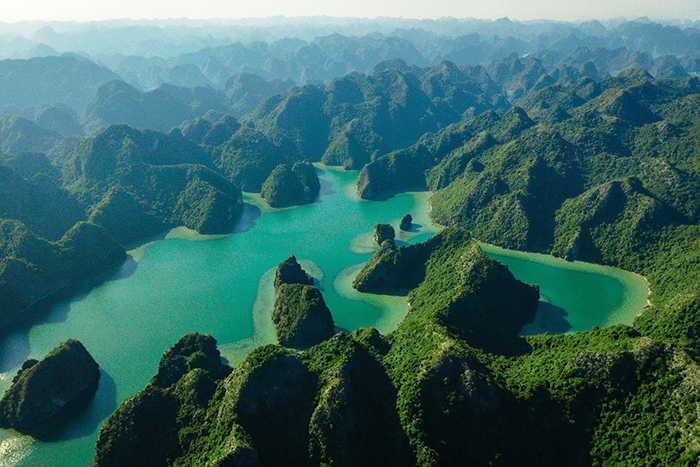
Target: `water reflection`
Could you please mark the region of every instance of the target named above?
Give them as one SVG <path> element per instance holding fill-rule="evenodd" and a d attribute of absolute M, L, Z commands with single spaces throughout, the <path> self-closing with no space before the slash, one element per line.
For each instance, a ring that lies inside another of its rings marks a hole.
<path fill-rule="evenodd" d="M 85 406 L 81 409 L 77 409 L 75 416 L 60 429 L 41 440 L 52 443 L 66 441 L 89 436 L 96 432 L 101 424 L 117 407 L 117 389 L 115 381 L 104 369 L 100 368 L 100 379 L 98 388 L 93 399 Z"/>
<path fill-rule="evenodd" d="M 519 334 L 523 336 L 547 333 L 552 334 L 563 334 L 572 330 L 573 328 L 566 318 L 569 314 L 562 308 L 546 301 L 540 300 L 538 303 L 537 313 L 533 322 L 524 326 Z"/>

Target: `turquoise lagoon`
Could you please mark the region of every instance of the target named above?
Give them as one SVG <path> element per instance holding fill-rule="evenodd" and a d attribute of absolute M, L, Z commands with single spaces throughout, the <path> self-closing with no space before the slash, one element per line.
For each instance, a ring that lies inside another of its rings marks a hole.
<path fill-rule="evenodd" d="M 155 372 L 162 353 L 186 333 L 194 331 L 214 335 L 224 358 L 233 366 L 255 347 L 276 341 L 269 317 L 274 299 L 272 279 L 276 264 L 293 254 L 316 279 L 338 328 L 347 331 L 372 325 L 384 334 L 394 329 L 408 310 L 403 297 L 363 295 L 349 286 L 360 267 L 373 254 L 372 229 L 376 222 L 390 222 L 395 227 L 399 244 L 424 241 L 440 229 L 428 222 L 428 193 L 408 193 L 380 202 L 361 201 L 355 194 L 356 173 L 321 168 L 322 192 L 319 201 L 313 205 L 280 210 L 269 209 L 256 195 L 247 195 L 245 212 L 234 234 L 206 238 L 181 227 L 131 250 L 127 262 L 103 284 L 86 293 L 54 305 L 43 323 L 11 334 L 0 345 L 0 394 L 8 388 L 14 375 L 26 358 L 41 358 L 65 338 L 79 338 L 100 365 L 103 372 L 96 398 L 86 411 L 52 440 L 38 442 L 9 430 L 0 430 L 0 467 L 35 466 L 49 467 L 90 466 L 99 426 L 121 401 L 144 388 Z M 525 328 L 522 333 L 551 332 L 572 332 L 620 322 L 628 323 L 645 305 L 648 291 L 641 277 L 615 269 L 560 261 L 549 257 L 510 252 L 483 245 L 489 255 L 507 264 L 519 279 L 539 285 L 543 297 L 535 324 Z M 408 212 L 415 218 L 412 232 L 399 232 L 397 223 Z"/>

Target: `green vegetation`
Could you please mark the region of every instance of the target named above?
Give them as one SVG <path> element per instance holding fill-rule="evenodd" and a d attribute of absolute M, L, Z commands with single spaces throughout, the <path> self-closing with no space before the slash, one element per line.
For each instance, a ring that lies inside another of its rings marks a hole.
<path fill-rule="evenodd" d="M 98 86 L 94 99 L 86 106 L 83 120 L 88 134 L 95 134 L 111 124 L 127 124 L 136 128 L 165 132 L 182 123 L 202 116 L 210 110 L 225 112 L 229 110 L 225 103 L 225 94 L 221 91 L 216 91 L 210 88 L 197 87 L 192 89 L 165 84 L 149 92 L 143 92 L 119 79 L 114 79 Z"/>
<path fill-rule="evenodd" d="M 1 239 L 0 250 L 3 259 L 0 263 L 0 309 L 4 310 L 0 316 L 0 332 L 6 332 L 9 325 L 31 322 L 36 308 L 42 301 L 63 293 L 68 293 L 94 280 L 121 263 L 126 257 L 125 251 L 103 228 L 91 223 L 79 221 L 58 240 L 51 242 L 38 237 L 19 221 L 3 220 L 0 224 Z"/>
<path fill-rule="evenodd" d="M 534 65 L 520 74 L 521 82 L 521 105 L 502 113 L 490 111 L 422 137 L 416 145 L 375 159 L 364 168 L 357 185 L 362 196 L 379 198 L 417 187 L 434 189 L 432 216 L 450 226 L 426 242 L 401 248 L 386 240 L 355 279 L 354 286 L 362 291 L 406 294 L 411 309 L 396 331 L 384 337 L 371 328 L 340 334 L 298 355 L 270 345 L 253 352 L 218 389 L 221 398 L 207 409 L 218 414 L 228 406 L 228 429 L 242 430 L 240 451 L 264 465 L 276 464 L 285 451 L 300 465 L 360 464 L 433 465 L 696 465 L 700 458 L 697 442 L 700 315 L 696 189 L 700 176 L 697 165 L 698 79 L 655 81 L 644 72 L 626 72 L 605 81 L 562 81 L 538 87 L 526 80 L 540 73 Z M 519 328 L 534 317 L 537 289 L 516 281 L 505 268 L 484 256 L 471 236 L 501 245 L 616 265 L 644 274 L 650 281 L 653 303 L 631 327 L 622 325 L 570 335 L 518 337 Z M 228 445 L 219 428 L 208 425 L 198 438 L 196 455 L 191 449 L 168 464 L 213 463 Z M 250 414 L 251 398 L 242 404 L 243 387 L 275 388 L 258 417 Z M 282 442 L 270 446 L 269 432 L 278 433 Z M 280 412 L 274 423 L 264 418 L 273 408 Z M 291 394 L 301 386 L 307 391 Z"/>
<path fill-rule="evenodd" d="M 165 353 L 157 374 L 147 389 L 125 402 L 103 426 L 95 458 L 95 465 L 117 465 L 128 456 L 133 465 L 276 465 L 289 462 L 299 465 L 531 465 L 695 465 L 700 459 L 696 443 L 700 367 L 684 349 L 643 336 L 631 327 L 621 325 L 570 335 L 517 337 L 520 326 L 533 318 L 538 295 L 535 287 L 516 281 L 505 267 L 486 257 L 464 230 L 449 227 L 425 243 L 398 248 L 386 241 L 360 275 L 378 274 L 376 264 L 387 264 L 387 270 L 404 271 L 410 266 L 422 271 L 422 278 L 408 280 L 410 311 L 398 329 L 385 337 L 369 327 L 347 334 L 341 333 L 299 354 L 271 344 L 254 350 L 226 379 L 207 379 L 204 401 L 197 402 L 197 392 L 183 398 L 182 387 L 192 388 L 202 371 L 192 364 L 195 347 L 182 341 Z M 147 431 L 154 415 L 160 416 L 160 429 Z M 155 433 L 168 439 L 154 439 Z"/>
<path fill-rule="evenodd" d="M 308 162 L 297 162 L 290 166 L 285 164 L 281 164 L 274 169 L 262 186 L 261 195 L 270 206 L 275 207 L 285 207 L 295 205 L 314 203 L 320 191 L 320 183 L 314 167 Z"/>
<path fill-rule="evenodd" d="M 411 310 L 396 331 L 384 337 L 372 328 L 337 334 L 320 292 L 292 258 L 279 266 L 274 318 L 280 344 L 309 349 L 301 353 L 272 345 L 255 350 L 234 371 L 221 364 L 213 337 L 189 334 L 163 355 L 158 372 L 146 389 L 124 403 L 103 425 L 95 456 L 95 465 L 601 465 L 698 465 L 698 435 L 700 328 L 700 199 L 700 81 L 696 76 L 657 81 L 645 70 L 629 70 L 601 80 L 602 74 L 628 63 L 651 64 L 657 74 L 682 75 L 671 57 L 655 59 L 625 50 L 592 52 L 583 46 L 567 59 L 571 63 L 553 70 L 547 50 L 521 59 L 516 52 L 484 68 L 457 66 L 447 61 L 425 69 L 397 60 L 379 63 L 367 76 L 354 72 L 321 85 L 292 86 L 241 74 L 228 81 L 224 91 L 166 85 L 145 93 L 117 79 L 103 84 L 81 118 L 66 105 L 42 106 L 35 122 L 9 115 L 0 121 L 0 149 L 7 152 L 0 169 L 0 332 L 13 323 L 30 321 L 39 303 L 72 290 L 122 262 L 125 245 L 179 224 L 204 233 L 228 232 L 241 210 L 241 190 L 260 193 L 272 207 L 315 202 L 320 186 L 312 161 L 362 170 L 356 185 L 362 199 L 382 199 L 407 190 L 433 190 L 431 217 L 447 229 L 423 243 L 399 248 L 382 232 L 379 249 L 354 280 L 357 290 L 406 295 Z M 649 278 L 652 303 L 631 327 L 618 326 L 565 336 L 518 337 L 518 330 L 535 315 L 536 288 L 519 282 L 481 252 L 473 238 L 503 246 L 623 267 Z M 7 391 L 13 402 L 2 406 L 2 418 L 18 419 L 12 411 L 26 403 L 18 390 Z M 324 329 L 307 342 L 294 340 L 312 316 Z M 20 385 L 42 365 L 30 360 L 15 378 Z M 169 70 L 172 75 L 196 80 L 197 70 L 187 65 Z M 258 108 L 239 122 L 227 112 L 243 112 L 264 98 Z M 80 69 L 93 69 L 88 63 L 60 59 Z M 78 141 L 84 126 L 92 136 Z"/>
<path fill-rule="evenodd" d="M 100 374 L 98 365 L 80 342 L 74 339 L 69 339 L 54 349 L 41 361 L 27 360 L 14 378 L 13 383 L 0 401 L 0 427 L 13 428 L 22 433 L 41 438 L 61 426 L 75 413 L 76 409 L 84 408 L 92 399 L 97 389 Z"/>
<path fill-rule="evenodd" d="M 299 284 L 281 284 L 276 290 L 276 299 L 272 315 L 272 320 L 275 327 L 278 342 L 285 347 L 298 348 L 308 348 L 328 338 L 334 334 L 334 326 L 331 314 L 326 305 L 320 290 L 314 286 Z"/>
<path fill-rule="evenodd" d="M 313 278 L 309 277 L 297 261 L 295 256 L 293 255 L 287 259 L 278 264 L 275 274 L 274 286 L 278 287 L 282 284 L 292 284 L 313 285 Z"/>
<path fill-rule="evenodd" d="M 700 171 L 697 163 L 699 126 L 700 81 L 696 78 L 655 80 L 643 70 L 631 70 L 602 81 L 562 79 L 522 95 L 519 105 L 504 113 L 486 112 L 433 134 L 426 134 L 415 146 L 380 157 L 366 166 L 358 180 L 358 191 L 362 197 L 379 198 L 418 187 L 433 190 L 431 217 L 440 224 L 464 227 L 477 239 L 502 246 L 618 266 L 647 276 L 651 286 L 653 304 L 637 321 L 636 328 L 655 338 L 682 344 L 690 353 L 695 353 L 698 323 L 695 302 L 698 272 L 695 259 L 699 213 L 696 193 L 700 183 Z"/>
<path fill-rule="evenodd" d="M 183 225 L 203 233 L 221 233 L 230 230 L 242 209 L 242 195 L 240 189 L 205 165 L 211 161 L 202 148 L 182 137 L 179 131 L 166 134 L 137 130 L 125 125 L 113 125 L 103 132 L 53 154 L 51 160 L 42 154 L 26 153 L 3 157 L 0 166 L 0 190 L 3 194 L 0 204 L 0 296 L 0 334 L 11 324 L 25 325 L 32 322 L 40 304 L 61 294 L 70 293 L 102 276 L 123 261 L 126 256 L 123 246 L 156 234 L 169 227 Z M 6 127 L 0 133 L 11 135 Z"/>
<path fill-rule="evenodd" d="M 390 224 L 378 223 L 374 225 L 374 233 L 373 238 L 376 244 L 381 246 L 384 241 L 388 241 L 393 242 L 395 236 L 395 232 L 393 228 Z"/>
<path fill-rule="evenodd" d="M 272 321 L 274 325 L 278 342 L 285 347 L 300 348 L 309 348 L 331 337 L 334 333 L 334 323 L 330 312 L 325 303 L 320 290 L 313 285 L 313 278 L 307 276 L 305 272 L 297 262 L 295 256 L 291 257 L 279 264 L 276 271 L 274 283 L 276 298 L 272 314 Z"/>
<path fill-rule="evenodd" d="M 433 131 L 460 120 L 462 115 L 468 111 L 479 113 L 485 110 L 502 107 L 506 103 L 499 90 L 482 67 L 463 70 L 449 63 L 441 63 L 418 74 L 415 70 L 388 67 L 367 76 L 353 73 L 334 79 L 324 87 L 310 85 L 291 89 L 281 94 L 265 99 L 256 110 L 244 119 L 269 135 L 283 134 L 293 142 L 298 152 L 306 159 L 357 169 L 391 150 L 402 148 L 412 144 L 428 131 Z"/>

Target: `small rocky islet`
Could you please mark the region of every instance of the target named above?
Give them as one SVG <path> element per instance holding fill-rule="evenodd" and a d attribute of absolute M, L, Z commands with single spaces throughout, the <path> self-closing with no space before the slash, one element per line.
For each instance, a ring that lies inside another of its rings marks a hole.
<path fill-rule="evenodd" d="M 40 361 L 32 359 L 26 361 L 13 379 L 13 383 L 0 401 L 0 427 L 13 429 L 36 438 L 43 438 L 53 433 L 63 425 L 82 408 L 86 407 L 92 399 L 97 389 L 100 377 L 99 366 L 81 343 L 74 339 L 69 339 L 59 345 Z"/>
<path fill-rule="evenodd" d="M 280 345 L 295 348 L 309 348 L 331 337 L 334 333 L 334 325 L 332 317 L 319 289 L 313 285 L 313 278 L 309 277 L 298 263 L 294 255 L 279 264 L 276 271 L 274 282 L 276 299 L 272 313 L 272 319 Z"/>

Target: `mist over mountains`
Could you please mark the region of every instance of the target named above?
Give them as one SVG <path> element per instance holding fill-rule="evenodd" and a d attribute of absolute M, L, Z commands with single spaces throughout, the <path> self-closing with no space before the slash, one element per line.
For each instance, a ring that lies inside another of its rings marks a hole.
<path fill-rule="evenodd" d="M 323 203 L 323 166 L 358 170 L 357 197 L 377 202 L 408 191 L 431 191 L 430 219 L 447 228 L 426 242 L 406 245 L 383 240 L 354 285 L 371 294 L 387 288 L 406 296 L 411 309 L 396 330 L 384 336 L 371 327 L 339 334 L 302 353 L 275 345 L 259 347 L 234 369 L 222 362 L 213 337 L 189 333 L 163 355 L 156 374 L 144 390 L 123 402 L 101 428 L 93 465 L 465 465 L 697 465 L 700 461 L 700 229 L 700 21 L 653 22 L 647 19 L 584 22 L 378 19 L 279 18 L 233 21 L 131 21 L 0 24 L 0 336 L 46 319 L 41 307 L 101 282 L 125 263 L 129 246 L 181 225 L 202 234 L 230 235 L 256 195 L 271 208 Z M 517 330 L 535 314 L 537 288 L 520 283 L 481 251 L 475 239 L 509 248 L 619 267 L 645 276 L 652 299 L 631 326 L 618 325 L 567 335 L 519 336 Z M 321 296 L 289 293 L 285 297 L 290 308 L 311 309 Z"/>
<path fill-rule="evenodd" d="M 163 131 L 212 110 L 240 117 L 252 111 L 263 99 L 296 85 L 322 84 L 351 72 L 368 73 L 380 62 L 398 59 L 418 75 L 446 60 L 460 67 L 483 66 L 494 81 L 519 97 L 523 90 L 509 89 L 508 81 L 515 75 L 525 76 L 524 90 L 534 86 L 538 79 L 556 69 L 574 68 L 598 80 L 631 68 L 644 68 L 656 79 L 686 77 L 700 73 L 700 21 L 653 22 L 647 18 L 581 22 L 488 20 L 444 18 L 436 21 L 390 18 L 367 19 L 316 17 L 294 18 L 277 17 L 245 20 L 166 20 L 146 21 L 118 20 L 83 23 L 67 22 L 40 22 L 0 23 L 0 79 L 4 91 L 0 99 L 0 115 L 19 115 L 31 121 L 57 114 L 55 110 L 45 114 L 46 109 L 61 103 L 77 114 L 68 117 L 68 133 L 80 135 L 76 122 L 91 132 L 104 123 L 123 123 Z M 124 83 L 110 86 L 119 88 L 135 112 L 139 93 L 146 93 L 143 98 L 171 116 L 154 126 L 112 113 L 114 117 L 95 121 L 95 108 L 106 96 L 97 87 L 115 79 Z M 201 88 L 197 91 L 174 91 L 178 88 Z M 550 76 L 539 87 L 559 79 Z"/>
<path fill-rule="evenodd" d="M 322 82 L 352 71 L 365 72 L 380 60 L 399 57 L 409 64 L 424 67 L 448 60 L 460 65 L 485 64 L 502 59 L 514 51 L 520 56 L 535 54 L 550 65 L 580 60 L 582 55 L 594 58 L 604 49 L 614 56 L 638 52 L 637 62 L 653 62 L 672 54 L 687 72 L 699 72 L 696 52 L 700 43 L 700 22 L 683 21 L 660 23 L 642 17 L 633 21 L 620 20 L 579 22 L 529 21 L 457 19 L 421 20 L 390 18 L 365 19 L 316 17 L 296 18 L 277 17 L 251 20 L 176 20 L 142 21 L 122 20 L 81 23 L 53 22 L 0 23 L 0 58 L 28 58 L 52 56 L 68 53 L 91 59 L 120 75 L 124 80 L 146 92 L 165 82 L 185 86 L 206 85 L 221 89 L 230 75 L 239 72 L 252 72 L 264 78 L 292 79 L 298 84 Z M 624 64 L 612 63 L 608 72 L 620 71 Z"/>

